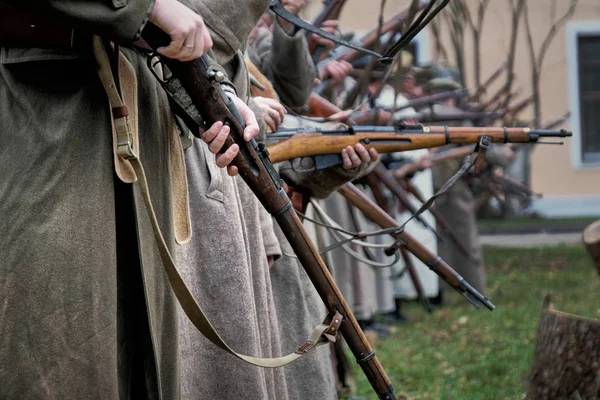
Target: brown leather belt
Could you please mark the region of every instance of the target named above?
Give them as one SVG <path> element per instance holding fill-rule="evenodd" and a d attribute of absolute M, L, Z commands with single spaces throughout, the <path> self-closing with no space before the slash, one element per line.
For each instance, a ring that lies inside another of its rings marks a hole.
<path fill-rule="evenodd" d="M 83 34 L 79 31 L 73 28 L 60 26 L 49 22 L 48 19 L 38 14 L 16 10 L 0 2 L 0 45 L 5 46 L 31 47 L 42 48 L 77 48 L 81 47 L 85 44 L 91 44 L 91 36 L 88 34 Z"/>

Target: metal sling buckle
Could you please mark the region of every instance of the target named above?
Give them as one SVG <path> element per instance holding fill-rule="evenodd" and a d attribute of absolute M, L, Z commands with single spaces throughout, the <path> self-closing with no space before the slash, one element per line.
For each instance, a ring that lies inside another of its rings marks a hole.
<path fill-rule="evenodd" d="M 134 152 L 133 148 L 130 141 L 128 140 L 124 142 L 118 142 L 117 147 L 117 154 L 118 156 L 124 158 L 122 159 L 128 160 L 133 159 L 137 157 Z"/>

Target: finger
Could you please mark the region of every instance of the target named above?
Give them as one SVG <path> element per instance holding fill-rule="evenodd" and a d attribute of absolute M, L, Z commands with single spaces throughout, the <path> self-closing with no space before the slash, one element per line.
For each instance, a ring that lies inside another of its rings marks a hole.
<path fill-rule="evenodd" d="M 367 163 L 371 162 L 371 158 L 368 151 L 367 150 L 364 146 L 360 144 L 356 144 L 354 147 L 356 153 L 360 159 L 362 163 Z"/>
<path fill-rule="evenodd" d="M 348 151 L 345 149 L 343 149 L 341 153 L 342 159 L 342 165 L 344 169 L 351 169 L 352 167 L 352 163 L 348 155 Z"/>
<path fill-rule="evenodd" d="M 370 148 L 369 151 L 370 156 L 372 161 L 373 162 L 377 161 L 378 157 L 379 159 L 379 154 L 377 150 L 374 148 Z"/>
<path fill-rule="evenodd" d="M 211 143 L 218 134 L 222 128 L 223 126 L 223 122 L 219 121 L 213 124 L 209 129 L 201 133 L 200 137 L 207 143 Z"/>
<path fill-rule="evenodd" d="M 195 34 L 195 26 L 193 25 L 188 27 L 183 27 L 178 31 L 171 35 L 172 40 L 170 44 L 165 48 L 161 54 L 165 56 L 173 59 L 182 60 L 186 58 L 190 54 L 186 54 L 184 50 L 184 42 L 193 43 Z"/>
<path fill-rule="evenodd" d="M 229 176 L 236 176 L 238 173 L 238 168 L 235 166 L 231 165 L 227 167 L 227 172 Z"/>
<path fill-rule="evenodd" d="M 271 117 L 277 126 L 281 125 L 283 118 L 283 116 L 275 109 L 270 109 L 269 112 L 270 117 Z"/>
<path fill-rule="evenodd" d="M 222 148 L 225 142 L 228 137 L 230 131 L 230 127 L 228 126 L 223 126 L 223 127 L 219 132 L 215 138 L 209 143 L 209 149 L 213 154 L 217 154 Z"/>
<path fill-rule="evenodd" d="M 254 113 L 250 112 L 243 116 L 247 124 L 243 134 L 244 140 L 248 142 L 259 133 L 259 126 Z"/>
<path fill-rule="evenodd" d="M 356 153 L 353 147 L 349 146 L 347 149 L 350 160 L 352 165 L 351 169 L 358 168 L 361 164 L 361 160 L 360 158 Z"/>
<path fill-rule="evenodd" d="M 272 132 L 275 132 L 277 129 L 273 120 L 270 115 L 266 114 L 264 114 L 263 117 L 265 124 L 269 127 Z"/>
<path fill-rule="evenodd" d="M 223 168 L 227 166 L 231 163 L 238 153 L 239 151 L 239 146 L 236 144 L 234 144 L 228 148 L 223 154 L 218 154 L 216 157 L 216 163 L 218 167 Z"/>

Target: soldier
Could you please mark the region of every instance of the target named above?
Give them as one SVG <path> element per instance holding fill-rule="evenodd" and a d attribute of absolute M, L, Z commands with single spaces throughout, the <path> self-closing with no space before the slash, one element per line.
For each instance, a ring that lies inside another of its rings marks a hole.
<path fill-rule="evenodd" d="M 24 2 L 9 0 L 4 3 L 28 10 L 23 13 L 1 5 L 0 118 L 3 126 L 0 135 L 3 177 L 0 183 L 0 245 L 4 252 L 0 266 L 0 302 L 3 306 L 0 336 L 0 398 L 55 398 L 68 399 L 117 398 L 176 399 L 180 397 L 177 317 L 175 301 L 163 270 L 138 184 L 125 184 L 114 174 L 110 108 L 91 53 L 91 33 L 122 43 L 119 61 L 122 93 L 144 101 L 128 104 L 131 114 L 138 110 L 139 142 L 138 150 L 145 165 L 156 212 L 169 246 L 173 246 L 169 140 L 176 127 L 168 110 L 168 99 L 147 67 L 144 54 L 130 47 L 148 20 L 170 33 L 172 44 L 158 51 L 163 55 L 184 61 L 198 57 L 210 49 L 212 42 L 202 18 L 175 0 L 89 1 L 52 1 Z M 226 131 L 220 122 L 203 134 L 215 154 Z M 247 140 L 259 130 L 251 112 L 239 99 L 234 99 L 248 123 Z M 209 162 L 224 168 L 237 152 L 235 148 Z"/>
<path fill-rule="evenodd" d="M 438 247 L 440 256 L 472 285 L 483 294 L 486 282 L 483 258 L 476 221 L 474 201 L 473 195 L 464 179 L 459 179 L 446 193 L 436 200 L 436 207 L 456 233 L 463 241 L 469 253 L 469 257 L 457 251 L 450 241 L 438 241 Z M 424 92 L 428 95 L 462 88 L 452 71 L 440 69 L 433 78 L 424 85 Z M 452 176 L 457 172 L 461 165 L 461 160 L 450 160 L 434 165 L 433 171 L 434 193 Z M 492 145 L 486 156 L 487 161 L 496 164 L 508 164 L 511 159 L 511 152 L 508 147 Z M 457 99 L 452 98 L 433 106 L 432 113 L 459 114 L 463 112 L 458 108 Z M 472 126 L 471 121 L 466 120 L 460 125 L 465 126 Z M 447 284 L 440 285 L 445 290 L 449 289 Z"/>
<path fill-rule="evenodd" d="M 316 73 L 303 32 L 295 32 L 293 27 L 278 18 L 271 21 L 272 25 L 255 30 L 248 53 L 250 58 L 263 74 L 271 80 L 280 98 L 290 106 L 302 106 L 308 99 Z M 315 326 L 321 323 L 324 315 L 324 306 L 282 231 L 276 226 L 276 232 L 281 248 L 281 257 L 276 259 L 270 269 L 273 292 L 284 352 L 293 351 L 306 337 Z M 324 171 L 310 172 L 299 170 L 298 166 L 303 166 L 312 161 L 308 158 L 297 162 L 280 164 L 280 172 L 285 181 L 310 192 L 317 197 L 325 197 L 338 186 L 356 176 L 372 158 L 377 159 L 377 152 L 368 152 L 360 145 L 356 150 L 352 148 L 346 149 L 342 155 L 344 162 L 343 166 Z M 336 399 L 337 395 L 328 347 L 322 347 L 285 368 L 287 394 L 290 399 Z M 282 122 L 287 125 L 300 122 L 285 114 L 273 99 L 254 98 L 261 106 L 267 125 L 275 131 Z M 283 5 L 291 11 L 297 10 L 295 1 L 284 1 Z"/>

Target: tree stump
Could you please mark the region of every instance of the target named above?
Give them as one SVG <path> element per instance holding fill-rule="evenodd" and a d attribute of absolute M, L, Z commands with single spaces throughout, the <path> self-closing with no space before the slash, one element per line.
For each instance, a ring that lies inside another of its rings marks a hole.
<path fill-rule="evenodd" d="M 578 399 L 589 400 L 600 398 L 600 321 L 581 317 L 565 313 L 555 310 L 550 302 L 550 295 L 545 300 L 537 334 L 537 341 L 532 370 L 529 379 L 529 385 L 527 393 L 527 399 L 534 400 L 554 400 L 563 399 L 574 400 Z"/>
<path fill-rule="evenodd" d="M 586 227 L 583 233 L 583 240 L 588 252 L 591 256 L 597 270 L 600 275 L 600 219 Z"/>

